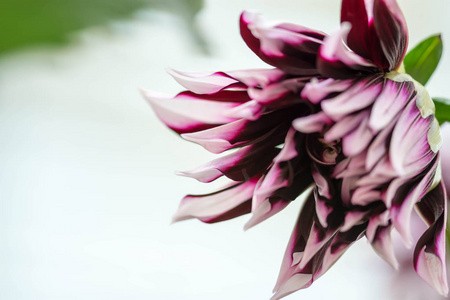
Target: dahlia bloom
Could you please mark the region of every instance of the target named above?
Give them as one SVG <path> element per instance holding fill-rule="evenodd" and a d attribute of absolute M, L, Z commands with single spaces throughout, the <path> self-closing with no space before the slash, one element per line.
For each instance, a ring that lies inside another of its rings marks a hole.
<path fill-rule="evenodd" d="M 402 64 L 408 41 L 406 22 L 395 0 L 342 0 L 341 29 L 330 35 L 295 24 L 266 22 L 259 14 L 244 12 L 240 19 L 241 35 L 250 49 L 272 68 L 210 73 L 189 73 L 171 70 L 170 74 L 187 90 L 171 98 L 151 92 L 143 93 L 162 122 L 185 139 L 198 144 L 214 154 L 236 149 L 195 169 L 179 173 L 208 183 L 225 175 L 231 182 L 221 190 L 205 195 L 189 195 L 184 197 L 174 217 L 175 221 L 196 218 L 209 224 L 252 213 L 245 228 L 250 228 L 280 211 L 304 192 L 308 193 L 285 253 L 273 298 L 278 299 L 310 285 L 330 268 L 354 242 L 365 236 L 377 253 L 394 267 L 398 267 L 391 241 L 391 230 L 397 230 L 407 245 L 411 247 L 410 217 L 414 210 L 420 214 L 428 227 L 414 247 L 414 265 L 418 274 L 441 294 L 448 294 L 445 255 L 446 192 L 441 181 L 439 150 L 441 143 L 439 125 L 434 116 L 434 104 L 424 87 L 403 71 Z"/>

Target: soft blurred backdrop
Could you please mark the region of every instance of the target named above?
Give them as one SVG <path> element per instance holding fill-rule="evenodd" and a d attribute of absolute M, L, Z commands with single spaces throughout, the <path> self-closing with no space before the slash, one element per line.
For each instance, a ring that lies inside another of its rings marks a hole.
<path fill-rule="evenodd" d="M 283 253 L 302 202 L 298 201 L 284 211 L 247 232 L 242 230 L 246 217 L 210 226 L 193 220 L 171 225 L 171 218 L 184 194 L 212 191 L 213 187 L 174 175 L 174 171 L 192 168 L 213 157 L 202 148 L 184 141 L 163 126 L 139 94 L 140 87 L 174 94 L 181 89 L 165 72 L 166 67 L 195 71 L 265 67 L 241 40 L 238 31 L 238 17 L 243 8 L 259 11 L 268 18 L 298 23 L 330 33 L 339 27 L 340 0 L 231 0 L 225 1 L 201 0 L 64 0 L 2 0 L 0 7 L 0 299 L 197 299 L 268 299 L 276 279 Z M 363 239 L 350 249 L 336 265 L 310 288 L 291 295 L 286 299 L 392 299 L 391 290 L 395 285 L 395 272 L 380 259 Z M 444 40 L 444 54 L 440 65 L 428 85 L 431 96 L 450 97 L 450 2 L 446 0 L 399 0 L 409 25 L 411 47 L 432 34 L 441 32 Z"/>

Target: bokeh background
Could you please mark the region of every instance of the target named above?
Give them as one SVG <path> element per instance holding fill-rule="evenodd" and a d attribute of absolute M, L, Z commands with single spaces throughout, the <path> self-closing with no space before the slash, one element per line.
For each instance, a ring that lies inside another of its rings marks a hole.
<path fill-rule="evenodd" d="M 302 201 L 297 201 L 282 212 L 247 232 L 242 229 L 247 217 L 208 226 L 195 220 L 170 225 L 171 218 L 184 194 L 213 191 L 214 184 L 208 186 L 174 175 L 174 170 L 190 169 L 213 157 L 199 146 L 185 142 L 163 126 L 139 94 L 139 87 L 174 94 L 181 89 L 165 72 L 166 67 L 195 71 L 209 71 L 264 67 L 263 63 L 247 48 L 238 35 L 238 16 L 243 9 L 257 10 L 270 19 L 294 22 L 330 33 L 339 27 L 340 0 L 226 0 L 91 0 L 51 0 L 33 1 L 2 0 L 0 4 L 0 299 L 193 299 L 268 299 L 276 279 L 283 254 Z M 365 241 L 361 240 L 323 277 L 306 290 L 291 295 L 286 299 L 395 299 L 396 273 L 377 256 Z M 399 0 L 409 25 L 411 47 L 432 34 L 441 32 L 444 40 L 444 54 L 440 65 L 427 86 L 432 96 L 450 97 L 450 2 L 446 0 Z"/>

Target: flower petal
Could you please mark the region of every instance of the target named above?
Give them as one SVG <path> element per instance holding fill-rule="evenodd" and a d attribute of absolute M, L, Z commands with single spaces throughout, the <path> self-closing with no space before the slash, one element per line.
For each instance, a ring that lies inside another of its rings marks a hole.
<path fill-rule="evenodd" d="M 412 178 L 401 187 L 400 187 L 392 201 L 392 205 L 390 208 L 391 220 L 393 225 L 400 234 L 407 246 L 412 245 L 412 238 L 410 228 L 410 222 L 411 214 L 415 204 L 422 199 L 432 186 L 435 177 L 439 159 L 435 159 L 433 163 L 428 166 L 421 176 L 416 176 L 416 178 Z"/>
<path fill-rule="evenodd" d="M 233 118 L 225 116 L 223 112 L 237 106 L 236 103 L 212 101 L 201 99 L 192 95 L 182 93 L 173 98 L 153 92 L 147 91 L 142 91 L 143 95 L 149 103 L 161 121 L 174 131 L 180 134 L 202 130 L 210 128 L 237 120 Z"/>
<path fill-rule="evenodd" d="M 288 131 L 283 148 L 280 152 L 273 160 L 273 164 L 268 171 L 258 182 L 255 189 L 252 201 L 252 217 L 245 226 L 245 230 L 255 225 L 280 211 L 307 189 L 312 182 L 311 172 L 309 168 L 308 156 L 300 151 L 304 146 L 303 136 L 292 128 Z"/>
<path fill-rule="evenodd" d="M 378 131 L 386 127 L 393 122 L 393 120 L 398 113 L 409 103 L 414 93 L 414 86 L 413 82 L 401 82 L 401 83 L 386 79 L 381 94 L 377 98 L 372 108 L 371 112 L 369 125 L 372 130 Z"/>
<path fill-rule="evenodd" d="M 233 148 L 240 147 L 256 143 L 266 139 L 271 138 L 275 144 L 281 144 L 290 126 L 292 119 L 306 110 L 302 105 L 291 108 L 283 109 L 270 113 L 265 114 L 255 121 L 239 120 L 213 128 L 193 133 L 182 134 L 182 138 L 199 144 L 212 153 L 219 153 Z"/>
<path fill-rule="evenodd" d="M 224 175 L 234 181 L 245 181 L 264 171 L 270 164 L 273 158 L 281 151 L 268 141 L 268 142 L 253 144 L 242 148 L 235 152 L 209 162 L 201 166 L 189 171 L 177 172 L 178 175 L 194 178 L 201 182 L 210 182 Z"/>
<path fill-rule="evenodd" d="M 395 269 L 398 270 L 399 264 L 395 256 L 393 247 L 391 234 L 392 226 L 385 226 L 383 227 L 378 227 L 371 244 L 376 253 L 387 262 Z"/>
<path fill-rule="evenodd" d="M 263 61 L 280 69 L 290 74 L 303 75 L 310 75 L 317 74 L 316 63 L 317 52 L 324 38 L 324 34 L 299 25 L 284 23 L 274 25 L 270 24 L 259 15 L 254 13 L 247 12 L 243 12 L 240 21 L 240 29 L 242 37 L 251 50 L 260 57 Z"/>
<path fill-rule="evenodd" d="M 381 47 L 389 64 L 388 70 L 396 70 L 401 63 L 406 53 L 408 42 L 408 35 L 406 21 L 396 1 L 394 0 L 374 0 L 373 14 L 374 16 L 374 26 L 380 41 Z"/>
<path fill-rule="evenodd" d="M 250 211 L 250 201 L 257 181 L 254 179 L 243 183 L 232 184 L 217 192 L 204 195 L 188 195 L 183 198 L 178 209 L 173 218 L 174 222 L 195 218 L 208 223 L 221 221 L 251 212 Z"/>
<path fill-rule="evenodd" d="M 339 79 L 355 78 L 364 74 L 368 74 L 375 73 L 377 69 L 375 64 L 368 60 L 349 50 L 343 42 L 346 39 L 351 27 L 349 23 L 343 23 L 341 29 L 325 38 L 323 45 L 320 48 L 317 63 L 320 73 L 324 76 Z"/>
<path fill-rule="evenodd" d="M 197 94 L 210 94 L 215 93 L 228 87 L 234 84 L 238 83 L 238 81 L 225 75 L 224 73 L 218 72 L 210 74 L 206 73 L 202 73 L 184 72 L 172 69 L 168 69 L 167 72 L 181 85 L 187 89 Z"/>
<path fill-rule="evenodd" d="M 447 213 L 447 196 L 442 182 L 426 195 L 417 205 L 418 210 L 430 226 L 425 232 L 419 240 L 414 251 L 414 264 L 417 274 L 443 296 L 447 296 L 449 291 L 447 278 L 446 261 L 446 250 L 445 246 L 446 240 L 445 236 Z"/>
<path fill-rule="evenodd" d="M 304 88 L 301 93 L 302 98 L 308 99 L 311 103 L 316 104 L 331 94 L 336 93 L 342 92 L 346 90 L 351 87 L 354 82 L 353 80 L 337 80 L 330 78 L 323 80 L 319 80 L 316 78 L 312 78 L 310 82 L 306 84 Z"/>
<path fill-rule="evenodd" d="M 332 98 L 322 101 L 321 104 L 322 110 L 335 121 L 339 121 L 350 114 L 366 107 L 372 104 L 380 93 L 382 89 L 382 85 L 380 82 L 380 78 L 375 77 L 372 82 L 368 79 L 362 80 L 356 83 L 348 90 Z"/>

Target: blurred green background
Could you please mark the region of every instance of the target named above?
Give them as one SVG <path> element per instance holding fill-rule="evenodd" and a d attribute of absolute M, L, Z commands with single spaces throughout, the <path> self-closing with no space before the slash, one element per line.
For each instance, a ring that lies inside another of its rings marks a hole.
<path fill-rule="evenodd" d="M 35 45 L 48 44 L 61 44 L 70 40 L 70 35 L 77 31 L 88 27 L 104 25 L 111 21 L 129 18 L 138 10 L 145 9 L 163 10 L 177 15 L 185 24 L 192 34 L 193 38 L 201 45 L 203 45 L 201 38 L 195 28 L 193 21 L 195 16 L 203 6 L 203 0 L 79 0 L 75 1 L 71 0 L 1 0 L 0 5 L 0 55 L 5 53 Z"/>

